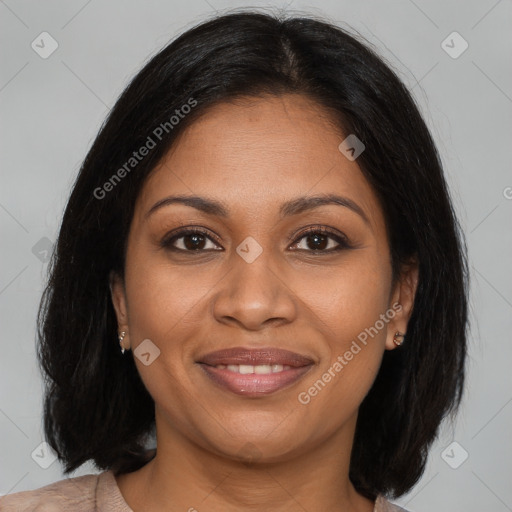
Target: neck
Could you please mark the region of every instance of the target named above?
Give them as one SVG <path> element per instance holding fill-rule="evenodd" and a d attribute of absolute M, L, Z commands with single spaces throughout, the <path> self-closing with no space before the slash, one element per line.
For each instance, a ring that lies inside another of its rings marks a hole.
<path fill-rule="evenodd" d="M 256 456 L 254 462 L 241 462 L 216 453 L 201 446 L 159 421 L 157 416 L 157 453 L 153 460 L 136 472 L 120 475 L 117 479 L 120 490 L 128 504 L 136 512 L 143 511 L 154 512 L 172 509 L 189 511 L 230 512 L 241 511 L 262 512 L 270 510 L 281 512 L 325 510 L 351 512 L 373 512 L 373 503 L 356 492 L 348 477 L 351 448 L 355 425 L 355 418 L 332 436 L 316 446 L 309 447 L 308 451 L 286 456 L 275 461 L 258 460 Z M 252 445 L 247 444 L 247 453 Z"/>

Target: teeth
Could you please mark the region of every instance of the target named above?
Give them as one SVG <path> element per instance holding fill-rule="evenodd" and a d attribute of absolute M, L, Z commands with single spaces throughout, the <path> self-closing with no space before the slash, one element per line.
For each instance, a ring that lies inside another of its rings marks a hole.
<path fill-rule="evenodd" d="M 227 369 L 229 371 L 242 374 L 264 374 L 277 373 L 282 371 L 291 369 L 291 366 L 287 365 L 273 364 L 275 365 L 228 365 L 220 364 L 215 367 L 221 369 Z"/>
<path fill-rule="evenodd" d="M 254 373 L 254 366 L 248 365 L 239 365 L 238 370 L 240 374 L 249 374 Z"/>
<path fill-rule="evenodd" d="M 272 373 L 272 367 L 269 365 L 256 365 L 258 366 L 254 366 L 254 373 L 259 374 L 268 374 Z"/>

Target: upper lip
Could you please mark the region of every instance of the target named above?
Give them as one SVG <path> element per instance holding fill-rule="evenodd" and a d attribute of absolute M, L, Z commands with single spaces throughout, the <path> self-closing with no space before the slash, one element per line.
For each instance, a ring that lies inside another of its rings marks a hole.
<path fill-rule="evenodd" d="M 209 353 L 198 358 L 197 362 L 213 366 L 221 364 L 228 365 L 273 365 L 277 364 L 282 365 L 288 365 L 294 367 L 300 367 L 307 366 L 314 363 L 312 359 L 306 356 L 286 350 L 271 347 L 267 348 L 249 349 L 241 347 L 235 347 L 233 348 L 220 350 Z"/>

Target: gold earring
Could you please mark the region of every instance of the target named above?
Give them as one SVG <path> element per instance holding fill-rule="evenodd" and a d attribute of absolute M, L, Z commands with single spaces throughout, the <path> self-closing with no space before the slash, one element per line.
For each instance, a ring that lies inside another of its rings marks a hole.
<path fill-rule="evenodd" d="M 124 354 L 125 350 L 125 349 L 122 344 L 124 338 L 127 332 L 123 331 L 121 332 L 120 332 L 118 337 L 119 341 L 119 342 L 121 349 L 122 354 Z"/>
<path fill-rule="evenodd" d="M 397 346 L 401 346 L 404 340 L 405 334 L 406 333 L 401 333 L 398 331 L 397 331 L 394 336 L 393 339 L 393 343 Z M 401 338 L 402 339 L 397 339 L 397 338 Z"/>

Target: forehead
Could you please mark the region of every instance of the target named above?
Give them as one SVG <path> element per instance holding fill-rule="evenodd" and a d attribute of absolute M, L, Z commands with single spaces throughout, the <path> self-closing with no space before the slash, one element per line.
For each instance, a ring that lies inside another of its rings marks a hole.
<path fill-rule="evenodd" d="M 275 215 L 281 203 L 298 196 L 339 193 L 358 202 L 373 223 L 378 224 L 381 213 L 375 194 L 355 161 L 350 161 L 337 148 L 347 135 L 337 125 L 331 114 L 316 102 L 302 95 L 291 95 L 244 98 L 235 101 L 217 104 L 209 109 L 182 132 L 170 150 L 146 181 L 138 201 L 139 213 L 146 211 L 157 201 L 167 194 L 180 193 L 216 197 L 236 210 L 261 215 L 265 212 Z"/>

